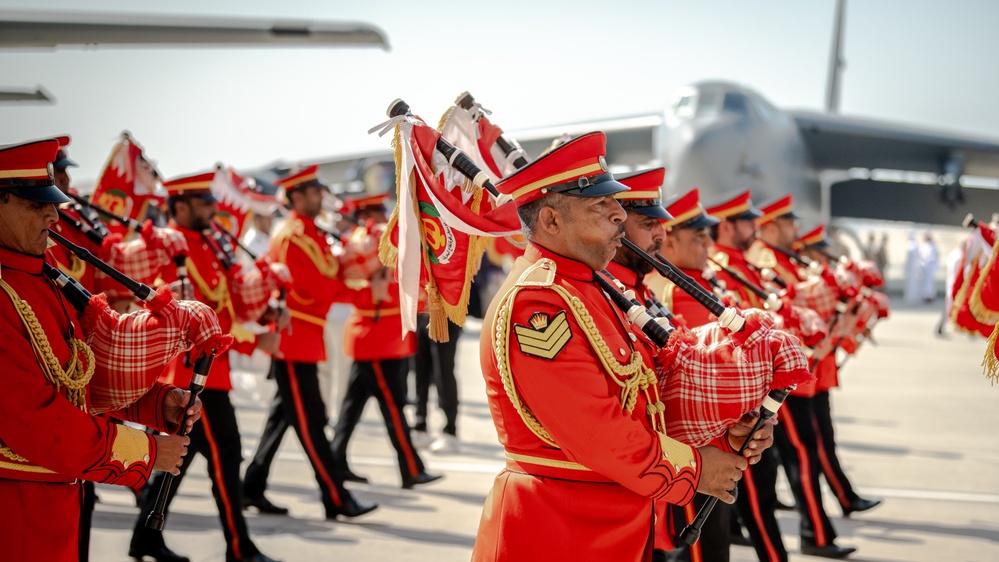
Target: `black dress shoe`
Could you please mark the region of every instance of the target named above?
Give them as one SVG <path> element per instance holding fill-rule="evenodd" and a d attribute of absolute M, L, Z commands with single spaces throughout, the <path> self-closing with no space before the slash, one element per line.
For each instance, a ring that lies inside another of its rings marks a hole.
<path fill-rule="evenodd" d="M 227 562 L 280 562 L 280 561 L 258 552 L 258 553 L 252 556 L 236 561 L 227 557 Z"/>
<path fill-rule="evenodd" d="M 129 549 L 128 555 L 133 558 L 140 561 L 147 557 L 152 558 L 158 562 L 190 562 L 189 558 L 173 551 L 164 545 L 156 547 L 150 547 L 135 545 L 131 545 Z"/>
<path fill-rule="evenodd" d="M 243 506 L 244 510 L 254 506 L 261 513 L 279 515 L 285 515 L 289 513 L 288 508 L 276 505 L 269 501 L 265 496 L 262 495 L 257 497 L 243 497 Z"/>
<path fill-rule="evenodd" d="M 779 500 L 777 500 L 775 506 L 775 510 L 784 511 L 793 511 L 797 508 L 792 504 L 786 504 Z"/>
<path fill-rule="evenodd" d="M 843 516 L 848 518 L 851 513 L 865 511 L 873 508 L 881 504 L 881 500 L 871 500 L 857 497 L 857 499 L 850 503 L 847 507 L 843 508 Z"/>
<path fill-rule="evenodd" d="M 342 481 L 347 482 L 352 482 L 365 484 L 369 484 L 369 478 L 356 474 L 349 470 L 348 470 L 344 472 L 338 472 L 337 475 Z"/>
<path fill-rule="evenodd" d="M 422 472 L 412 477 L 403 478 L 402 488 L 407 489 L 411 489 L 416 485 L 432 482 L 442 478 L 444 476 Z"/>
<path fill-rule="evenodd" d="M 802 554 L 827 558 L 837 559 L 844 558 L 857 550 L 855 547 L 844 547 L 831 543 L 823 546 L 808 545 L 802 544 L 801 549 Z"/>
<path fill-rule="evenodd" d="M 360 516 L 375 510 L 379 504 L 358 502 L 354 497 L 347 497 L 341 506 L 332 511 L 328 511 L 326 515 L 326 520 L 335 520 L 337 516 L 341 515 L 345 517 L 352 518 Z"/>

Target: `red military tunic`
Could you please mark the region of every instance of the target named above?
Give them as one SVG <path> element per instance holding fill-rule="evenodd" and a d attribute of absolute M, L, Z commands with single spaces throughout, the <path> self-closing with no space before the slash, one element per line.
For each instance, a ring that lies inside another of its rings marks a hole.
<path fill-rule="evenodd" d="M 681 320 L 686 327 L 691 328 L 704 325 L 717 320 L 717 317 L 685 291 L 668 280 L 664 280 L 659 296 L 660 301 L 664 304 Z M 690 269 L 680 268 L 681 271 L 690 277 L 699 285 L 710 293 L 713 291 L 708 281 L 703 279 L 701 271 Z"/>
<path fill-rule="evenodd" d="M 332 253 L 326 235 L 318 230 L 313 219 L 299 215 L 292 210 L 288 216 L 282 228 L 270 241 L 269 256 L 272 261 L 283 263 L 287 266 L 294 281 L 294 286 L 287 296 L 287 304 L 291 317 L 291 323 L 280 344 L 280 352 L 284 359 L 295 362 L 316 363 L 326 360 L 324 330 L 331 305 L 339 299 L 343 298 L 344 288 L 342 281 L 338 277 L 339 265 Z"/>
<path fill-rule="evenodd" d="M 183 234 L 188 244 L 187 268 L 189 290 L 193 292 L 187 297 L 209 305 L 215 311 L 223 334 L 232 334 L 235 340 L 231 349 L 246 354 L 252 353 L 256 346 L 256 337 L 238 323 L 252 319 L 237 318 L 237 310 L 242 309 L 236 276 L 240 273 L 238 264 L 226 272 L 215 250 L 199 231 L 172 225 L 174 229 Z M 215 357 L 205 388 L 228 391 L 232 389 L 229 353 L 221 353 Z M 185 356 L 182 354 L 169 364 L 160 380 L 185 388 L 189 385 L 192 372 L 191 367 L 185 367 Z M 163 283 L 171 283 L 178 280 L 176 266 L 171 263 L 161 271 L 160 278 Z"/>
<path fill-rule="evenodd" d="M 611 261 L 606 269 L 610 273 L 628 289 L 634 291 L 637 299 L 644 307 L 646 300 L 650 297 L 651 291 L 643 279 L 639 279 L 637 273 L 633 270 L 621 264 Z"/>
<path fill-rule="evenodd" d="M 472 557 L 472 561 L 565 562 L 647 560 L 651 555 L 650 533 L 654 518 L 653 500 L 682 504 L 692 499 L 699 477 L 700 456 L 695 449 L 666 437 L 659 418 L 646 416 L 650 398 L 659 405 L 653 374 L 650 387 L 638 391 L 622 406 L 622 388 L 641 383 L 633 376 L 645 372 L 652 363 L 653 348 L 619 313 L 592 281 L 594 272 L 583 264 L 530 244 L 486 313 L 479 350 L 491 414 L 506 452 L 507 468 L 498 475 L 485 504 Z"/>
<path fill-rule="evenodd" d="M 403 335 L 400 302 L 400 291 L 398 283 L 394 280 L 390 281 L 387 288 L 388 298 L 376 303 L 369 280 L 353 280 L 348 282 L 349 289 L 345 299 L 354 306 L 345 323 L 343 336 L 344 354 L 356 361 L 372 361 L 382 359 L 397 359 L 413 355 L 416 350 L 416 339 L 412 331 Z M 351 233 L 351 237 L 368 235 L 364 226 L 359 226 Z"/>
<path fill-rule="evenodd" d="M 147 481 L 156 459 L 156 444 L 151 435 L 89 414 L 74 403 L 64 381 L 57 389 L 47 376 L 60 380 L 59 370 L 82 373 L 69 366 L 71 353 L 67 335 L 82 339 L 76 312 L 41 273 L 43 258 L 0 248 L 0 283 L 7 285 L 0 295 L 0 335 L 4 357 L 4 388 L 0 395 L 0 505 L 4 506 L 4 523 L 0 528 L 0 542 L 5 560 L 77 561 L 81 494 L 80 479 L 135 487 Z M 163 395 L 173 387 L 158 384 L 126 411 L 113 413 L 116 417 L 127 418 L 166 431 L 162 413 Z M 28 304 L 44 335 L 51 352 L 35 352 L 24 323 L 31 323 L 30 316 L 22 310 L 24 321 L 14 304 L 14 297 Z M 46 371 L 35 354 L 52 357 L 60 368 Z"/>
<path fill-rule="evenodd" d="M 716 244 L 711 247 L 711 258 L 722 265 L 729 267 L 740 274 L 748 281 L 758 286 L 763 286 L 762 281 L 757 271 L 750 266 L 742 252 L 738 250 Z M 725 282 L 726 289 L 737 293 L 741 308 L 764 308 L 763 302 L 751 291 L 740 282 L 724 271 L 718 271 L 716 275 L 721 280 Z"/>

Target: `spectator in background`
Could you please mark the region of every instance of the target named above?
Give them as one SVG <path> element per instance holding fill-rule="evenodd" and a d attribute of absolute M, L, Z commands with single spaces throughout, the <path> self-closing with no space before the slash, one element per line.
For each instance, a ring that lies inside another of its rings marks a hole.
<path fill-rule="evenodd" d="M 879 244 L 874 254 L 873 260 L 883 277 L 886 275 L 886 270 L 888 263 L 887 249 L 888 239 L 888 233 L 882 233 Z"/>
<path fill-rule="evenodd" d="M 925 231 L 922 244 L 920 244 L 918 252 L 919 271 L 920 273 L 919 295 L 923 302 L 927 304 L 932 303 L 935 299 L 937 295 L 937 291 L 935 283 L 935 277 L 939 264 L 939 251 L 931 232 Z"/>
<path fill-rule="evenodd" d="M 905 273 L 905 283 L 903 296 L 906 304 L 915 304 L 919 299 L 919 290 L 921 285 L 919 257 L 919 246 L 916 234 L 913 230 L 909 235 L 906 254 Z"/>

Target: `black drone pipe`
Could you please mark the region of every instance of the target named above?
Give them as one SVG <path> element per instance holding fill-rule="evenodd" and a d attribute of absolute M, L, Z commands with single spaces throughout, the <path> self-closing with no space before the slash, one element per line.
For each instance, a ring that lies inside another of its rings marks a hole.
<path fill-rule="evenodd" d="M 84 312 L 90 301 L 92 294 L 77 281 L 57 268 L 43 261 L 42 268 L 43 273 L 53 281 L 70 304 L 80 313 Z"/>
<path fill-rule="evenodd" d="M 500 193 L 492 184 L 487 174 L 478 167 L 471 159 L 455 146 L 442 138 L 437 138 L 436 149 L 448 159 L 449 164 L 471 180 L 473 184 L 489 191 L 492 195 L 499 197 Z M 407 116 L 412 117 L 410 106 L 400 98 L 391 103 L 387 112 L 389 117 Z"/>
<path fill-rule="evenodd" d="M 99 246 L 102 245 L 105 238 L 101 233 L 93 228 L 87 223 L 73 217 L 68 213 L 62 209 L 58 209 L 58 213 L 61 219 L 71 225 L 86 236 L 89 240 Z"/>
<path fill-rule="evenodd" d="M 709 260 L 763 301 L 766 309 L 775 311 L 781 308 L 782 301 L 773 293 L 764 289 L 748 280 L 739 272 L 727 266 L 720 263 L 709 256 Z"/>
<path fill-rule="evenodd" d="M 622 238 L 622 244 L 631 250 L 648 263 L 661 275 L 674 283 L 708 310 L 719 318 L 719 322 L 728 327 L 733 331 L 738 331 L 743 326 L 743 320 L 734 309 L 728 309 L 721 304 L 714 295 L 705 290 L 688 276 L 667 260 L 660 260 L 653 257 L 626 238 Z"/>
<path fill-rule="evenodd" d="M 467 110 L 471 110 L 474 106 L 475 102 L 474 97 L 467 91 L 459 95 L 455 100 L 455 104 Z M 501 135 L 496 140 L 497 145 L 506 157 L 519 149 Z M 513 165 L 518 169 L 527 165 L 528 161 L 522 154 L 513 160 Z"/>
<path fill-rule="evenodd" d="M 100 270 L 125 287 L 141 300 L 150 301 L 155 297 L 156 293 L 148 286 L 132 279 L 95 256 L 88 250 L 77 245 L 71 242 L 57 233 L 50 230 L 49 235 L 60 244 L 64 246 L 79 258 Z"/>
<path fill-rule="evenodd" d="M 82 206 L 89 208 L 123 225 L 133 231 L 139 231 L 142 227 L 142 222 L 131 218 L 122 216 L 114 213 L 76 194 L 68 193 L 67 195 Z"/>
<path fill-rule="evenodd" d="M 599 274 L 595 273 L 594 280 L 613 302 L 629 319 L 633 323 L 639 326 L 657 347 L 664 347 L 669 339 L 672 330 L 665 328 L 656 321 L 646 308 L 636 300 L 630 299 L 619 291 L 612 283 Z"/>

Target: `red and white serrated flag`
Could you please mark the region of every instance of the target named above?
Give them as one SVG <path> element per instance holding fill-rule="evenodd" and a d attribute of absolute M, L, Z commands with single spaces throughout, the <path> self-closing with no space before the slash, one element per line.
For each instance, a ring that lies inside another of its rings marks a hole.
<path fill-rule="evenodd" d="M 143 155 L 143 148 L 127 133 L 123 133 L 120 140 L 116 143 L 98 181 L 92 199 L 95 204 L 116 214 L 142 221 L 145 217 L 150 203 L 160 205 L 164 199 L 156 193 L 159 186 L 158 175 L 154 167 Z M 108 226 L 110 231 L 125 235 L 126 226 L 111 222 Z"/>
<path fill-rule="evenodd" d="M 246 218 L 252 214 L 268 215 L 274 212 L 278 207 L 278 203 L 275 197 L 257 191 L 255 179 L 251 177 L 243 177 L 230 167 L 218 167 L 210 188 L 218 203 L 219 211 L 215 218 L 228 232 L 238 239 L 242 236 L 246 223 Z"/>

